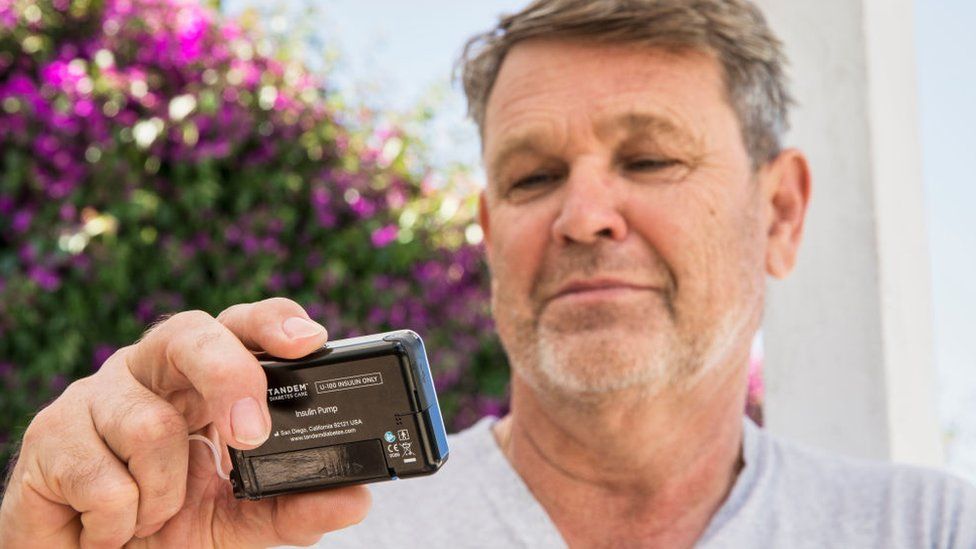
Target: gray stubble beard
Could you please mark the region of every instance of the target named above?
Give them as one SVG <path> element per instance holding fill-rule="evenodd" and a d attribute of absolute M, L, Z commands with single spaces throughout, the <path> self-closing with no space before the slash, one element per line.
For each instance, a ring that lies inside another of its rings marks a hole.
<path fill-rule="evenodd" d="M 680 316 L 662 314 L 665 309 L 675 311 L 674 303 L 667 303 L 656 312 L 642 315 L 640 310 L 612 305 L 592 307 L 561 318 L 555 324 L 542 324 L 539 319 L 519 318 L 498 299 L 498 289 L 493 283 L 492 302 L 503 344 L 511 362 L 512 371 L 536 391 L 551 398 L 568 399 L 579 405 L 604 403 L 617 397 L 623 391 L 631 391 L 641 398 L 650 398 L 664 391 L 687 389 L 723 362 L 752 324 L 757 306 L 749 307 L 755 295 L 744 296 L 743 306 L 728 310 L 719 321 L 710 325 L 706 333 L 682 334 L 679 327 Z M 660 326 L 641 331 L 641 318 L 656 321 Z M 633 326 L 634 330 L 619 330 L 620 325 Z"/>

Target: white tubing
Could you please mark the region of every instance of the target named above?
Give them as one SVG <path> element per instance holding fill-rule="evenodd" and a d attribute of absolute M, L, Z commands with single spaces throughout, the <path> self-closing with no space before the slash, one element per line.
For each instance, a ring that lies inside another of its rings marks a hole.
<path fill-rule="evenodd" d="M 205 443 L 210 449 L 213 456 L 217 474 L 219 477 L 225 480 L 229 480 L 229 476 L 222 470 L 221 459 L 221 454 L 216 443 L 210 439 L 204 436 L 196 434 L 191 434 L 188 438 L 192 441 L 194 440 Z M 214 438 L 219 442 L 219 435 L 214 431 Z"/>

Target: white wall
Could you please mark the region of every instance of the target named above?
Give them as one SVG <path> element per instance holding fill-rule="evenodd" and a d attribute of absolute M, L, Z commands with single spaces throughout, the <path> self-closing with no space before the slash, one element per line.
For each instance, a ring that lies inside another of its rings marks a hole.
<path fill-rule="evenodd" d="M 788 143 L 802 148 L 810 158 L 814 180 L 812 202 L 797 271 L 786 282 L 770 281 L 765 324 L 767 407 L 768 428 L 785 436 L 849 455 L 937 465 L 943 464 L 935 401 L 928 252 L 923 211 L 911 0 L 759 0 L 772 26 L 787 45 L 793 89 L 798 102 Z"/>

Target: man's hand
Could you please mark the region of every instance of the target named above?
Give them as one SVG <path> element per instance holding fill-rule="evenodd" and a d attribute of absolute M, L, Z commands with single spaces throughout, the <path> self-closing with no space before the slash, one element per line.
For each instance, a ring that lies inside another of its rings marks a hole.
<path fill-rule="evenodd" d="M 257 447 L 269 436 L 270 417 L 266 402 L 266 378 L 251 350 L 262 350 L 283 358 L 299 358 L 322 346 L 328 334 L 293 301 L 277 298 L 256 303 L 232 306 L 215 318 L 201 311 L 180 312 L 155 327 L 138 342 L 113 354 L 96 374 L 73 383 L 57 400 L 37 414 L 25 433 L 22 448 L 0 508 L 0 547 L 117 547 L 125 544 L 194 547 L 263 547 L 273 545 L 314 543 L 323 533 L 353 524 L 364 518 L 370 503 L 369 492 L 361 486 L 280 497 L 256 502 L 235 500 L 229 483 L 216 475 L 212 456 L 205 444 L 188 442 L 188 435 L 213 423 L 223 442 L 241 450 Z"/>

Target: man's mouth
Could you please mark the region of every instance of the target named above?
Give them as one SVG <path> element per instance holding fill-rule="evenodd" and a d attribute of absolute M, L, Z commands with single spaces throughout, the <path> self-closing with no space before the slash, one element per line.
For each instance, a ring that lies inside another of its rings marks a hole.
<path fill-rule="evenodd" d="M 624 298 L 639 292 L 656 291 L 660 289 L 653 285 L 612 278 L 573 279 L 561 286 L 547 301 L 554 301 L 563 299 L 586 300 L 595 299 L 593 300 Z"/>

